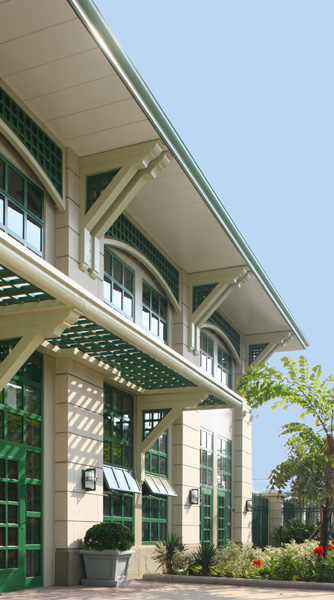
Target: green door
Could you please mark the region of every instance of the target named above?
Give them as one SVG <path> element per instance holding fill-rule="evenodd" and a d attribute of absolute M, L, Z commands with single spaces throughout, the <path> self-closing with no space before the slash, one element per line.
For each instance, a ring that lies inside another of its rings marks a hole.
<path fill-rule="evenodd" d="M 231 501 L 231 492 L 218 491 L 218 509 L 217 520 L 218 528 L 217 545 L 225 547 L 228 541 L 231 540 L 231 520 L 232 516 Z"/>
<path fill-rule="evenodd" d="M 212 544 L 212 490 L 209 488 L 201 487 L 201 499 L 200 514 L 201 518 L 200 529 L 200 539 L 201 543 L 205 543 Z"/>
<path fill-rule="evenodd" d="M 25 517 L 26 513 L 25 498 L 25 450 L 17 446 L 15 447 L 0 442 L 0 558 L 0 592 L 22 589 L 25 587 L 26 569 L 26 528 Z"/>

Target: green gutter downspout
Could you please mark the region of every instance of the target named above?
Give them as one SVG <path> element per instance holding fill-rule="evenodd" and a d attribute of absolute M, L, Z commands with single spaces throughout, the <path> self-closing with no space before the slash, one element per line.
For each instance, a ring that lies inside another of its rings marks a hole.
<path fill-rule="evenodd" d="M 67 0 L 117 73 L 166 145 L 173 154 L 188 177 L 245 261 L 250 267 L 263 287 L 304 347 L 309 345 L 307 339 L 258 261 L 201 171 L 175 130 L 134 66 L 118 42 L 101 14 L 91 0 Z"/>

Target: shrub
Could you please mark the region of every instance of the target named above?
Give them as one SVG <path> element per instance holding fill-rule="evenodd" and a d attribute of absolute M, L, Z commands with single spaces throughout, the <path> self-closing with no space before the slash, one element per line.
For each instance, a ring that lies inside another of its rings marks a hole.
<path fill-rule="evenodd" d="M 100 551 L 105 550 L 116 550 L 125 551 L 130 549 L 134 543 L 134 536 L 131 530 L 127 527 L 119 523 L 111 522 L 103 522 L 90 527 L 86 532 L 83 543 L 83 548 L 86 550 L 96 550 Z"/>
<path fill-rule="evenodd" d="M 171 535 L 167 535 L 167 538 L 165 542 L 158 542 L 155 546 L 155 553 L 153 557 L 158 563 L 162 568 L 165 573 L 170 574 L 174 574 L 177 569 L 180 568 L 181 557 L 184 550 L 184 546 L 180 537 L 173 533 Z"/>
<path fill-rule="evenodd" d="M 316 531 L 317 527 L 313 522 L 309 521 L 305 523 L 299 519 L 292 519 L 288 521 L 288 522 L 281 526 L 274 528 L 272 535 L 273 543 L 278 546 L 284 544 L 291 542 L 293 539 L 298 544 L 299 544 L 310 538 L 312 534 Z"/>
<path fill-rule="evenodd" d="M 196 551 L 192 553 L 191 557 L 192 559 L 191 564 L 191 568 L 192 572 L 205 576 L 216 574 L 216 570 L 218 558 L 218 550 L 214 545 L 206 543 L 202 543 Z"/>

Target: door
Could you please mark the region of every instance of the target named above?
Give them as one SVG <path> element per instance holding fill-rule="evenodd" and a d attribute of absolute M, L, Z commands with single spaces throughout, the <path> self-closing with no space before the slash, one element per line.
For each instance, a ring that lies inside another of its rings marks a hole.
<path fill-rule="evenodd" d="M 0 558 L 0 591 L 11 591 L 25 588 L 26 566 L 26 528 L 25 517 L 26 513 L 25 498 L 25 450 L 19 447 L 14 447 L 0 442 Z"/>

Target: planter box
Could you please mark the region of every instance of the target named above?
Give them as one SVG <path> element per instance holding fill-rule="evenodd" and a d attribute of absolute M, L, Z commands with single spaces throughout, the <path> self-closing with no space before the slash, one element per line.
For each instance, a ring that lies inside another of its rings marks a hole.
<path fill-rule="evenodd" d="M 83 554 L 86 574 L 86 578 L 81 580 L 82 585 L 102 587 L 115 587 L 129 585 L 132 580 L 127 578 L 130 559 L 135 550 L 130 550 L 124 552 L 116 550 L 104 550 L 100 552 L 93 550 L 80 550 L 80 554 Z"/>

